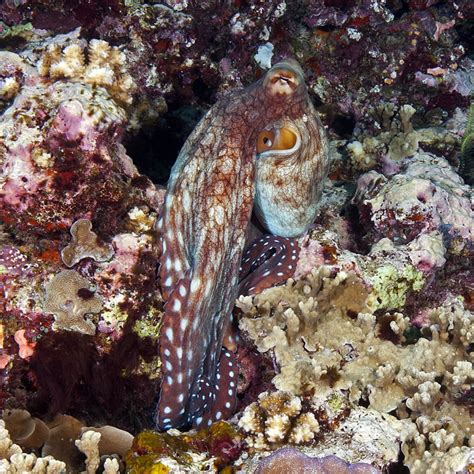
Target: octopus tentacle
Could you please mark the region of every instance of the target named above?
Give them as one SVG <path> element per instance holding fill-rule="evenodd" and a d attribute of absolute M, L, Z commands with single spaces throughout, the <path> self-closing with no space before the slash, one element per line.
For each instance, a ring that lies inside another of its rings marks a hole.
<path fill-rule="evenodd" d="M 299 247 L 298 242 L 294 239 L 267 235 L 254 241 L 244 254 L 240 269 L 240 275 L 239 292 L 243 295 L 255 295 L 270 287 L 275 286 L 284 282 L 294 274 L 299 253 Z"/>
<path fill-rule="evenodd" d="M 214 389 L 211 389 L 210 381 L 201 379 L 200 382 L 200 389 L 194 396 L 196 400 L 204 406 L 208 403 L 213 403 L 212 411 L 205 411 L 197 416 L 195 414 L 194 425 L 197 427 L 209 425 L 209 423 L 230 417 L 234 413 L 236 403 L 238 372 L 238 366 L 235 355 L 230 351 L 223 348 L 216 369 L 216 385 Z"/>

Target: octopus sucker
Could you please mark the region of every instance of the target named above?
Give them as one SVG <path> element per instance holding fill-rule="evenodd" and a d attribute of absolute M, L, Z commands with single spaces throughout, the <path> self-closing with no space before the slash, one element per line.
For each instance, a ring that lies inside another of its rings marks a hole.
<path fill-rule="evenodd" d="M 260 80 L 244 89 L 231 92 L 211 108 L 187 139 L 171 172 L 158 231 L 161 251 L 159 274 L 165 304 L 160 335 L 160 355 L 162 362 L 162 385 L 156 415 L 157 428 L 163 430 L 173 427 L 200 426 L 230 416 L 235 408 L 238 370 L 232 351 L 236 349 L 236 339 L 232 329 L 232 309 L 239 291 L 238 276 L 256 191 L 260 198 L 256 210 L 264 225 L 271 224 L 269 229 L 273 234 L 274 222 L 284 226 L 284 220 L 275 217 L 274 204 L 282 201 L 278 191 L 272 201 L 269 166 L 286 167 L 285 174 L 289 180 L 302 171 L 303 181 L 324 179 L 325 165 L 307 167 L 306 160 L 315 161 L 313 156 L 300 156 L 302 152 L 312 153 L 321 148 L 325 151 L 324 137 L 307 93 L 302 70 L 294 60 L 285 60 L 271 68 Z M 293 220 L 300 217 L 304 220 L 297 228 L 308 228 L 307 220 L 314 214 L 291 210 Z M 311 185 L 302 182 L 300 194 L 308 191 L 310 199 L 318 196 Z M 297 206 L 308 204 L 301 196 L 292 203 Z M 308 143 L 308 133 L 315 133 L 314 142 Z M 312 169 L 321 174 L 309 176 Z M 308 121 L 309 130 L 303 130 Z"/>

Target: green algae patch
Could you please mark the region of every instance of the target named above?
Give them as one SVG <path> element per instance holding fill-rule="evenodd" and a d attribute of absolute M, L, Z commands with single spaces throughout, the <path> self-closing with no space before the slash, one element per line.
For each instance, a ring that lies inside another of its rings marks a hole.
<path fill-rule="evenodd" d="M 397 269 L 394 265 L 388 264 L 376 269 L 374 275 L 370 277 L 373 287 L 371 307 L 373 305 L 374 309 L 394 309 L 403 307 L 406 301 L 407 296 L 410 291 L 419 291 L 423 288 L 424 282 L 424 277 L 422 272 L 417 270 L 413 265 L 407 265 L 401 269 Z"/>
<path fill-rule="evenodd" d="M 136 436 L 131 449 L 125 459 L 127 473 L 135 474 L 175 472 L 178 468 L 194 472 L 203 470 L 213 472 L 222 471 L 230 462 L 238 457 L 242 449 L 242 437 L 228 422 L 220 421 L 207 428 L 194 432 L 172 435 L 168 433 L 158 433 L 150 431 L 146 431 Z"/>

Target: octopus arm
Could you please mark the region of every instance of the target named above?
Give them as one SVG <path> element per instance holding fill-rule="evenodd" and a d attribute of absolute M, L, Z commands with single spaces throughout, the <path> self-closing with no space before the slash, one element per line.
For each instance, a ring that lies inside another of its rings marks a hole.
<path fill-rule="evenodd" d="M 237 285 L 236 277 L 245 239 L 245 233 L 252 207 L 253 198 L 254 156 L 247 152 L 232 134 L 226 136 L 222 121 L 210 122 L 204 137 L 194 135 L 195 144 L 184 148 L 173 170 L 161 224 L 162 238 L 161 276 L 163 292 L 166 299 L 160 342 L 160 353 L 163 364 L 161 393 L 157 411 L 157 423 L 160 430 L 191 423 L 197 426 L 206 421 L 227 417 L 235 407 L 237 370 L 232 354 L 222 349 L 224 334 L 229 322 Z"/>

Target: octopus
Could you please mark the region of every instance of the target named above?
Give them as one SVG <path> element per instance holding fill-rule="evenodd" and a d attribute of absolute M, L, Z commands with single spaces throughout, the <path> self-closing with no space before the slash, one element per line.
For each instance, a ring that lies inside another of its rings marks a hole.
<path fill-rule="evenodd" d="M 246 291 L 256 291 L 260 288 L 252 276 L 254 260 L 267 267 L 260 271 L 263 279 L 281 263 L 280 279 L 292 271 L 288 268 L 296 254 L 287 238 L 303 233 L 314 220 L 323 182 L 328 170 L 328 147 L 323 127 L 309 99 L 302 70 L 296 61 L 288 59 L 273 66 L 260 80 L 241 90 L 232 91 L 214 105 L 200 121 L 185 143 L 171 171 L 162 212 L 157 227 L 161 251 L 159 274 L 162 294 L 165 301 L 159 344 L 162 364 L 162 383 L 156 413 L 157 429 L 164 430 L 186 426 L 201 427 L 231 416 L 235 409 L 238 368 L 235 358 L 236 343 L 231 310 L 239 291 L 239 272 Z M 253 208 L 259 221 L 268 231 L 281 237 L 279 242 L 269 239 L 261 241 L 249 249 L 248 260 L 241 261 Z M 285 266 L 282 262 L 283 256 L 289 260 Z"/>

